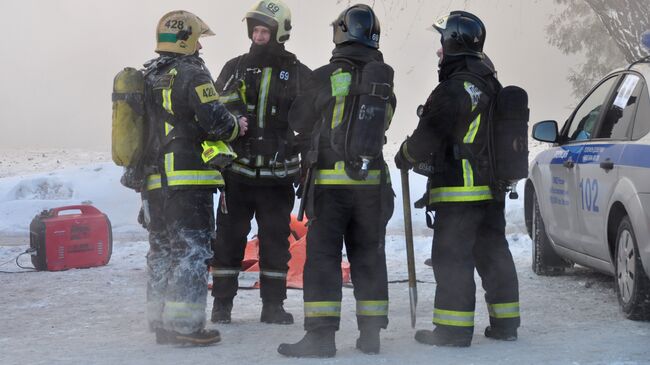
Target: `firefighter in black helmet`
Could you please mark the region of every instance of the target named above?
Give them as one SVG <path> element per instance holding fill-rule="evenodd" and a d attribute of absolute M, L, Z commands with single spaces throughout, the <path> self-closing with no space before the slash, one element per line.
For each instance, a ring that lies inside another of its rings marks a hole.
<path fill-rule="evenodd" d="M 439 72 L 439 84 L 429 97 L 422 110 L 417 128 L 402 145 L 394 160 L 399 169 L 411 169 L 414 164 L 425 162 L 433 165 L 433 173 L 429 178 L 426 200 L 429 210 L 435 211 L 432 263 L 437 286 L 433 314 L 434 330 L 418 330 L 414 339 L 425 344 L 443 346 L 470 346 L 474 329 L 475 297 L 474 268 L 481 276 L 490 318 L 490 326 L 484 331 L 487 337 L 502 340 L 515 340 L 520 322 L 519 311 L 518 281 L 514 264 L 505 236 L 504 193 L 490 187 L 487 150 L 488 137 L 487 120 L 490 106 L 501 87 L 496 78 L 496 72 L 483 50 L 486 32 L 482 21 L 474 15 L 463 11 L 455 11 L 437 21 L 433 26 L 441 35 L 442 51 Z"/>
<path fill-rule="evenodd" d="M 335 333 L 339 328 L 341 317 L 341 252 L 344 242 L 350 263 L 357 311 L 357 322 L 360 335 L 355 346 L 362 352 L 370 354 L 380 352 L 380 330 L 388 325 L 388 289 L 384 245 L 386 225 L 393 211 L 393 195 L 386 166 L 381 151 L 384 141 L 384 133 L 389 124 L 396 101 L 392 88 L 392 69 L 384 63 L 382 53 L 378 50 L 380 33 L 379 21 L 368 5 L 354 5 L 344 11 L 332 24 L 335 47 L 330 63 L 314 71 L 314 75 L 305 93 L 299 96 L 291 110 L 289 121 L 301 140 L 303 158 L 313 170 L 313 188 L 308 188 L 307 214 L 310 220 L 304 276 L 304 327 L 307 332 L 302 340 L 294 344 L 281 344 L 277 352 L 290 357 L 332 357 L 336 354 Z M 382 113 L 382 120 L 358 138 L 364 139 L 372 133 L 379 134 L 378 156 L 370 161 L 364 178 L 357 175 L 347 153 L 341 145 L 352 146 L 337 139 L 342 130 L 347 142 L 353 141 L 345 132 L 348 126 L 354 129 L 353 119 L 364 113 L 356 109 L 365 96 L 354 91 L 354 85 L 364 88 L 367 68 L 376 66 L 381 70 L 388 70 L 390 83 L 376 83 L 378 95 L 369 96 L 383 101 L 383 107 L 367 109 Z"/>
<path fill-rule="evenodd" d="M 213 193 L 224 183 L 219 172 L 204 163 L 201 154 L 201 145 L 208 140 L 214 143 L 233 140 L 245 133 L 247 125 L 245 117 L 238 118 L 232 114 L 218 101 L 212 78 L 198 52 L 201 48 L 199 37 L 214 35 L 205 22 L 190 12 L 179 10 L 166 13 L 158 23 L 156 35 L 158 57 L 145 65 L 145 104 L 148 129 L 146 160 L 153 168 L 148 174 L 144 193 L 151 246 L 147 258 L 149 278 L 147 296 L 147 307 L 149 322 L 159 344 L 207 345 L 221 341 L 218 330 L 204 328 L 208 277 L 205 263 L 212 255 L 210 246 L 214 232 Z"/>
<path fill-rule="evenodd" d="M 311 71 L 292 54 L 285 49 L 285 43 L 289 38 L 292 27 L 290 10 L 281 0 L 263 0 L 255 3 L 245 17 L 249 37 L 252 41 L 249 52 L 227 62 L 216 81 L 220 99 L 232 112 L 248 116 L 250 129 L 246 135 L 232 144 L 238 157 L 223 174 L 227 185 L 222 192 L 217 215 L 217 226 L 212 265 L 213 284 L 212 295 L 214 299 L 211 321 L 221 323 L 230 323 L 233 300 L 237 292 L 239 274 L 253 215 L 257 221 L 260 244 L 260 293 L 263 303 L 260 322 L 278 324 L 293 324 L 293 317 L 283 309 L 283 302 L 286 298 L 286 278 L 289 258 L 290 214 L 294 204 L 295 195 L 293 184 L 299 176 L 300 162 L 293 143 L 294 135 L 288 124 L 289 109 Z"/>

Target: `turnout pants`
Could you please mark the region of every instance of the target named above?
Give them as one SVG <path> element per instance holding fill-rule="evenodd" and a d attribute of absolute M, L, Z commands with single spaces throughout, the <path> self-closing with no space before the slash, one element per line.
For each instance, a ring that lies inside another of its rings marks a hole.
<path fill-rule="evenodd" d="M 238 287 L 238 278 L 247 242 L 247 237 L 251 229 L 251 219 L 255 216 L 258 226 L 260 277 L 260 296 L 264 302 L 281 303 L 286 299 L 286 279 L 288 268 L 289 255 L 290 215 L 294 204 L 295 194 L 292 184 L 267 186 L 261 185 L 251 185 L 226 178 L 225 200 L 222 192 L 217 215 L 217 236 L 213 246 L 214 256 L 212 263 L 213 285 L 212 296 L 221 299 L 231 299 L 236 295 Z"/>
<path fill-rule="evenodd" d="M 316 186 L 314 196 L 314 210 L 307 235 L 307 252 L 304 270 L 304 294 L 305 330 L 310 331 L 325 328 L 338 330 L 340 322 L 342 291 L 342 275 L 341 270 L 342 248 L 344 242 L 351 269 L 351 277 L 354 287 L 358 328 L 386 328 L 388 321 L 388 290 L 385 251 L 385 227 L 393 212 L 393 201 L 392 188 L 382 189 L 376 186 L 355 189 L 337 188 L 324 188 Z"/>
<path fill-rule="evenodd" d="M 163 214 L 168 240 L 168 246 L 162 240 L 160 246 L 150 252 L 148 259 L 152 279 L 153 287 L 164 292 L 164 300 L 162 314 L 163 328 L 185 334 L 191 333 L 204 328 L 207 291 L 207 283 L 208 275 L 206 263 L 212 256 L 210 245 L 214 231 L 213 189 L 195 189 L 179 190 L 163 189 L 164 199 Z"/>
<path fill-rule="evenodd" d="M 148 275 L 147 288 L 147 316 L 150 330 L 154 330 L 158 328 L 162 328 L 162 314 L 164 306 L 164 299 L 171 266 L 171 246 L 165 225 L 164 214 L 164 197 L 161 188 L 142 193 L 143 203 L 143 208 L 145 212 L 143 219 L 149 234 L 149 242 L 150 246 L 147 255 L 147 271 Z"/>
<path fill-rule="evenodd" d="M 505 236 L 504 202 L 492 201 L 484 204 L 468 205 L 442 206 L 436 209 L 432 255 L 432 261 L 436 284 L 435 301 L 433 315 L 433 325 L 446 327 L 446 329 L 471 336 L 474 327 L 475 293 L 474 269 L 476 268 L 481 278 L 489 313 L 491 326 L 505 328 L 518 328 L 520 323 L 519 306 L 518 281 L 514 263 Z"/>

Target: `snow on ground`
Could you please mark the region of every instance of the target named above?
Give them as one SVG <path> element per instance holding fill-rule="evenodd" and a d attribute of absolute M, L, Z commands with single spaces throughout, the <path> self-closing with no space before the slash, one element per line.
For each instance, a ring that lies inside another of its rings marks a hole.
<path fill-rule="evenodd" d="M 484 338 L 482 331 L 489 321 L 478 276 L 476 329 L 472 347 L 466 349 L 432 348 L 414 342 L 410 321 L 402 213 L 398 171 L 391 171 L 396 194 L 394 216 L 389 225 L 386 248 L 390 283 L 390 326 L 382 335 L 382 354 L 374 356 L 363 355 L 353 348 L 357 333 L 354 317 L 354 301 L 351 288 L 344 288 L 343 323 L 337 338 L 337 358 L 324 360 L 286 359 L 275 353 L 278 343 L 296 341 L 302 337 L 302 291 L 290 289 L 285 307 L 295 315 L 296 324 L 289 327 L 259 324 L 261 303 L 258 290 L 240 290 L 233 312 L 233 324 L 218 326 L 223 338 L 222 343 L 208 348 L 180 348 L 156 345 L 147 328 L 144 312 L 146 275 L 144 258 L 148 248 L 145 232 L 134 223 L 139 205 L 138 195 L 119 186 L 120 169 L 112 165 L 107 154 L 78 151 L 2 152 L 0 171 L 0 261 L 2 270 L 16 270 L 12 260 L 27 248 L 29 222 L 41 209 L 90 201 L 111 218 L 115 234 L 113 257 L 106 267 L 60 272 L 37 272 L 0 275 L 0 364 L 212 364 L 216 363 L 313 364 L 393 364 L 398 362 L 420 364 L 649 364 L 650 323 L 627 321 L 619 311 L 612 278 L 581 268 L 572 269 L 562 277 L 538 277 L 531 272 L 530 240 L 525 232 L 522 200 L 507 202 L 508 240 L 519 272 L 522 312 L 522 324 L 517 342 L 503 343 Z M 430 254 L 431 232 L 425 227 L 422 212 L 414 209 L 414 227 L 419 299 L 417 328 L 430 328 L 435 285 L 431 269 L 422 263 Z M 424 189 L 424 179 L 411 174 L 412 201 L 420 197 Z M 29 266 L 29 257 L 22 256 L 20 263 Z"/>

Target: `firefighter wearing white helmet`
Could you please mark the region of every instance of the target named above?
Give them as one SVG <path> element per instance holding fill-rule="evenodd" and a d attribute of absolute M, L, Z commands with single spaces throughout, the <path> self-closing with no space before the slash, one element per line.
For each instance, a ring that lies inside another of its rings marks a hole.
<path fill-rule="evenodd" d="M 284 310 L 283 302 L 286 298 L 286 278 L 289 258 L 290 214 L 293 208 L 295 195 L 293 184 L 299 178 L 300 162 L 293 140 L 294 135 L 288 124 L 288 113 L 291 105 L 312 72 L 284 47 L 292 29 L 290 9 L 281 1 L 262 0 L 256 3 L 244 18 L 251 43 L 249 53 L 233 58 L 226 63 L 215 83 L 221 100 L 232 113 L 246 115 L 250 122 L 250 129 L 245 137 L 238 139 L 232 146 L 239 157 L 223 173 L 227 186 L 222 193 L 217 214 L 217 226 L 212 265 L 214 302 L 211 320 L 218 323 L 230 323 L 234 297 L 237 293 L 239 273 L 253 216 L 257 222 L 260 241 L 260 293 L 263 303 L 261 322 L 277 324 L 293 324 L 293 316 Z"/>
<path fill-rule="evenodd" d="M 156 333 L 156 343 L 163 344 L 207 345 L 221 341 L 219 331 L 205 329 L 205 313 L 207 290 L 207 271 L 204 263 L 213 255 L 210 246 L 214 232 L 213 194 L 223 185 L 223 179 L 219 172 L 204 162 L 200 147 L 210 141 L 215 145 L 222 141 L 230 142 L 246 132 L 245 117 L 237 118 L 220 103 L 211 76 L 198 52 L 201 48 L 199 37 L 214 35 L 205 22 L 190 12 L 179 10 L 166 13 L 158 23 L 156 30 L 156 51 L 160 56 L 145 64 L 145 155 L 142 168 L 147 179 L 142 189 L 146 224 L 149 231 L 150 250 L 147 256 L 148 275 L 147 300 L 147 313 L 150 329 Z"/>

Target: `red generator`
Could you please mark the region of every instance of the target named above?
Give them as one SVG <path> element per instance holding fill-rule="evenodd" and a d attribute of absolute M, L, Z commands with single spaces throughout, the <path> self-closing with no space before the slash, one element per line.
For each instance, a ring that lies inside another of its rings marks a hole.
<path fill-rule="evenodd" d="M 74 268 L 87 268 L 105 265 L 109 262 L 112 251 L 112 229 L 108 217 L 96 208 L 90 205 L 73 205 L 43 211 L 33 219 L 30 225 L 30 245 L 32 252 L 31 260 L 36 270 L 59 271 Z"/>

